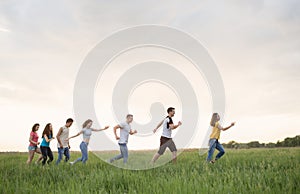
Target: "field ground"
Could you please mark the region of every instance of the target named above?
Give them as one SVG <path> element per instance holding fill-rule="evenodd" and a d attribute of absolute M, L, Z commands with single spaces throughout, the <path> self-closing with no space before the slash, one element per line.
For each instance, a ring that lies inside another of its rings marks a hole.
<path fill-rule="evenodd" d="M 236 150 L 228 150 L 223 158 L 214 165 L 206 164 L 205 159 L 206 155 L 199 156 L 198 150 L 190 150 L 182 153 L 179 157 L 176 166 L 170 163 L 153 169 L 141 171 L 124 170 L 107 164 L 91 153 L 87 165 L 80 164 L 72 166 L 65 164 L 58 166 L 52 165 L 43 167 L 39 165 L 26 166 L 27 153 L 0 153 L 0 193 L 100 193 L 160 193 L 164 194 L 171 193 L 189 194 L 196 193 L 274 193 L 299 193 L 300 183 L 300 148 L 287 148 L 275 149 L 258 149 Z M 143 152 L 133 154 L 140 158 L 151 158 L 150 154 Z M 72 159 L 78 157 L 80 153 L 72 153 Z"/>

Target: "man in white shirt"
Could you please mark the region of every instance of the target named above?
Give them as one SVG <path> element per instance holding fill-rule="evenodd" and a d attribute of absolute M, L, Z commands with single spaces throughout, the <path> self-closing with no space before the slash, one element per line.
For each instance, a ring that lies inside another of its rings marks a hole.
<path fill-rule="evenodd" d="M 171 137 L 172 133 L 172 130 L 176 129 L 183 124 L 179 121 L 177 125 L 174 125 L 172 118 L 175 114 L 175 108 L 171 107 L 167 109 L 168 115 L 162 122 L 161 121 L 158 125 L 153 131 L 155 133 L 163 124 L 163 131 L 162 135 L 160 139 L 160 147 L 158 153 L 155 154 L 152 160 L 152 163 L 155 163 L 160 156 L 163 155 L 167 147 L 168 148 L 169 148 L 172 153 L 172 157 L 173 163 L 176 163 L 177 153 L 177 149 L 175 144 Z"/>

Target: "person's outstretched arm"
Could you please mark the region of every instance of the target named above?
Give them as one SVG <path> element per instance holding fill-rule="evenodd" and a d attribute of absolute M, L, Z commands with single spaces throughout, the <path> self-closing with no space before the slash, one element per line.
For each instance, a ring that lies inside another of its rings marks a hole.
<path fill-rule="evenodd" d="M 218 128 L 223 131 L 225 131 L 229 129 L 235 125 L 235 122 L 232 122 L 230 126 L 224 128 L 219 124 L 218 123 Z"/>
<path fill-rule="evenodd" d="M 156 132 L 159 128 L 160 128 L 164 121 L 165 120 L 162 120 L 153 131 L 155 134 Z"/>
<path fill-rule="evenodd" d="M 106 130 L 110 127 L 108 126 L 104 127 L 106 128 L 98 129 L 93 129 L 92 127 L 92 131 L 98 132 L 101 131 Z"/>
<path fill-rule="evenodd" d="M 73 136 L 66 139 L 65 141 L 68 141 L 73 138 L 78 137 L 81 133 L 82 135 L 83 131 L 80 131 L 79 133 Z"/>

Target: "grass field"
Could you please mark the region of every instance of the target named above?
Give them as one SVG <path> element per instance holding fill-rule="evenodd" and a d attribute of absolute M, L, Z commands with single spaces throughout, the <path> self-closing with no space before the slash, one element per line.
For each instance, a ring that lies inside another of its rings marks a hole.
<path fill-rule="evenodd" d="M 27 154 L 23 153 L 13 153 L 15 154 L 4 153 L 0 154 L 0 193 L 112 193 L 161 193 L 165 194 L 172 193 L 181 193 L 185 194 L 198 193 L 276 193 L 280 194 L 287 193 L 299 193 L 300 183 L 300 148 L 292 148 L 288 149 L 259 149 L 237 150 L 228 150 L 224 157 L 214 165 L 207 164 L 205 161 L 205 156 L 199 156 L 198 150 L 183 152 L 179 157 L 176 165 L 169 163 L 160 167 L 143 171 L 133 171 L 120 169 L 107 164 L 99 159 L 90 152 L 90 158 L 86 166 L 80 164 L 73 166 L 65 164 L 58 166 L 52 165 L 44 167 L 37 165 L 27 166 L 25 163 L 27 159 Z M 80 153 L 72 153 L 72 159 L 75 159 Z M 142 156 L 148 153 L 140 153 Z"/>

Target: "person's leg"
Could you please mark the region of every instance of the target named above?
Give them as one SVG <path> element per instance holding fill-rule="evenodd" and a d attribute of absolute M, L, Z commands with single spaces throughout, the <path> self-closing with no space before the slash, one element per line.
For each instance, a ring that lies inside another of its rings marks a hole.
<path fill-rule="evenodd" d="M 222 145 L 223 144 L 220 144 L 217 140 L 216 144 L 216 148 L 219 152 L 216 157 L 215 160 L 217 160 L 221 158 L 225 153 L 225 151 Z"/>
<path fill-rule="evenodd" d="M 27 164 L 31 164 L 32 161 L 34 157 L 35 151 L 36 150 L 29 150 L 28 161 L 27 159 Z"/>
<path fill-rule="evenodd" d="M 77 159 L 73 162 L 69 163 L 71 164 L 72 164 L 72 165 L 76 163 L 84 160 L 84 148 L 85 150 L 84 146 L 84 142 L 83 141 L 80 145 L 80 148 L 82 156 Z"/>
<path fill-rule="evenodd" d="M 158 152 L 153 156 L 152 161 L 153 164 L 157 161 L 160 156 L 164 154 L 165 151 L 168 146 L 167 143 L 168 139 L 167 139 L 163 137 L 161 137 L 160 142 L 160 147 Z"/>
<path fill-rule="evenodd" d="M 210 162 L 212 161 L 212 159 L 216 146 L 216 139 L 210 139 L 209 142 L 209 147 L 207 161 Z"/>
<path fill-rule="evenodd" d="M 127 164 L 128 158 L 128 149 L 126 144 L 124 144 L 120 146 L 121 152 L 122 157 L 123 155 L 123 163 L 126 164 Z"/>
<path fill-rule="evenodd" d="M 177 159 L 177 149 L 175 144 L 173 140 L 171 140 L 173 139 L 169 140 L 168 144 L 170 144 L 168 146 L 170 150 L 172 153 L 172 160 L 174 164 L 176 163 Z"/>
<path fill-rule="evenodd" d="M 123 145 L 119 144 L 120 150 L 120 154 L 110 159 L 109 162 L 111 163 L 117 160 L 119 160 L 123 158 L 122 150 L 122 146 Z"/>
<path fill-rule="evenodd" d="M 70 152 L 68 147 L 66 148 L 64 148 L 65 162 L 68 162 L 70 158 Z"/>
<path fill-rule="evenodd" d="M 88 159 L 88 144 L 86 143 L 83 144 L 82 157 L 82 163 L 85 164 Z"/>
<path fill-rule="evenodd" d="M 47 150 L 47 152 L 49 159 L 47 162 L 49 164 L 53 161 L 54 157 L 53 158 L 53 153 L 50 147 L 48 147 Z"/>
<path fill-rule="evenodd" d="M 64 151 L 64 149 L 62 148 L 58 148 L 58 158 L 56 162 L 56 165 L 58 165 L 62 159 Z"/>
<path fill-rule="evenodd" d="M 35 152 L 39 154 L 40 154 L 40 155 L 37 161 L 36 160 L 37 165 L 43 158 L 43 156 L 41 152 L 40 148 L 36 148 Z"/>
<path fill-rule="evenodd" d="M 48 153 L 47 152 L 47 148 L 46 147 L 42 147 L 41 145 L 40 149 L 42 154 L 43 160 L 42 161 L 42 165 L 46 165 L 45 164 L 47 160 Z"/>

